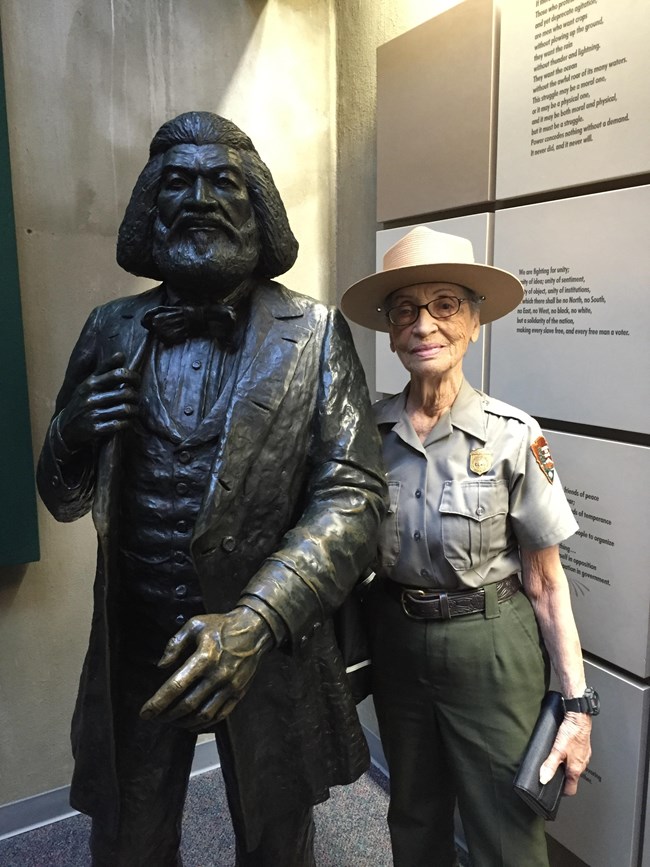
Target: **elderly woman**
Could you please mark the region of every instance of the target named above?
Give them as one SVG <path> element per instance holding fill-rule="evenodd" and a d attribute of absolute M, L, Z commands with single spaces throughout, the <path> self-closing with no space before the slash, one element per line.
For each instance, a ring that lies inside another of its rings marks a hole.
<path fill-rule="evenodd" d="M 376 581 L 370 599 L 373 635 L 374 697 L 382 742 L 390 771 L 389 823 L 395 867 L 444 867 L 455 864 L 454 809 L 458 806 L 472 863 L 484 867 L 535 867 L 548 864 L 543 822 L 513 791 L 513 779 L 537 717 L 548 682 L 549 656 L 565 698 L 565 715 L 552 750 L 540 770 L 541 783 L 549 781 L 561 761 L 566 763 L 565 795 L 573 795 L 590 756 L 591 715 L 598 710 L 596 693 L 586 687 L 581 650 L 557 545 L 577 530 L 540 427 L 530 416 L 471 387 L 463 376 L 463 358 L 470 342 L 478 340 L 480 326 L 512 311 L 524 296 L 520 282 L 508 272 L 475 263 L 470 241 L 418 226 L 386 253 L 383 271 L 355 283 L 343 297 L 342 310 L 354 322 L 390 334 L 390 344 L 411 377 L 404 391 L 375 405 L 389 483 L 391 506 L 381 532 Z"/>

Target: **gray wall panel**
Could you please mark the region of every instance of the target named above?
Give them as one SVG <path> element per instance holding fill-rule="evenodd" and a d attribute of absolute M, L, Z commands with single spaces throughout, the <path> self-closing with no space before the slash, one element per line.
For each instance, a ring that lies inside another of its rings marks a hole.
<path fill-rule="evenodd" d="M 636 867 L 639 855 L 646 763 L 650 686 L 639 683 L 594 662 L 586 661 L 586 681 L 600 693 L 602 713 L 594 719 L 592 734 L 592 759 L 579 784 L 578 795 L 562 800 L 557 820 L 547 824 L 547 832 L 591 867 Z"/>
<path fill-rule="evenodd" d="M 650 89 L 647 84 L 650 74 L 650 17 L 647 0 L 567 0 L 559 3 L 548 0 L 501 0 L 500 79 L 496 195 L 500 199 L 650 171 Z"/>
<path fill-rule="evenodd" d="M 526 296 L 516 313 L 492 324 L 490 393 L 541 417 L 642 433 L 650 431 L 650 355 L 647 350 L 650 327 L 648 225 L 650 221 L 650 186 L 640 187 L 531 205 L 495 213 L 494 264 L 513 272 L 525 282 Z"/>
<path fill-rule="evenodd" d="M 572 592 L 572 603 L 583 649 L 640 677 L 650 677 L 649 637 L 650 625 L 650 585 L 646 567 L 650 560 L 650 506 L 647 493 L 650 488 L 650 448 L 555 432 L 546 431 L 552 454 L 566 493 L 580 527 L 580 531 L 560 546 L 562 559 Z"/>
<path fill-rule="evenodd" d="M 496 16 L 493 0 L 467 0 L 378 48 L 377 56 L 377 221 L 404 219 L 456 206 L 487 202 L 494 198 L 495 137 L 496 127 Z"/>

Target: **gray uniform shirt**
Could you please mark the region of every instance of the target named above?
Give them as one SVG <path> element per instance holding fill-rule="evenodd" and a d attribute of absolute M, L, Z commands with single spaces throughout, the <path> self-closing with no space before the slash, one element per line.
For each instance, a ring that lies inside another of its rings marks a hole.
<path fill-rule="evenodd" d="M 465 380 L 451 409 L 441 417 L 423 444 L 419 439 L 406 412 L 406 390 L 373 406 L 382 441 L 390 495 L 390 509 L 380 531 L 380 573 L 402 584 L 415 587 L 455 589 L 484 586 L 521 570 L 519 547 L 538 549 L 555 545 L 572 535 L 578 527 L 559 481 L 538 423 L 525 413 L 474 389 Z"/>

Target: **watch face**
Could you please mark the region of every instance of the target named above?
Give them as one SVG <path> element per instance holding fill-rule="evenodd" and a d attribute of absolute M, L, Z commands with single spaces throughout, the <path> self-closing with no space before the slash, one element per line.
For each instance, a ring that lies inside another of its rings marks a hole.
<path fill-rule="evenodd" d="M 595 716 L 600 712 L 600 701 L 598 693 L 592 688 L 587 687 L 585 691 L 584 696 L 587 700 L 589 707 L 588 713 Z"/>

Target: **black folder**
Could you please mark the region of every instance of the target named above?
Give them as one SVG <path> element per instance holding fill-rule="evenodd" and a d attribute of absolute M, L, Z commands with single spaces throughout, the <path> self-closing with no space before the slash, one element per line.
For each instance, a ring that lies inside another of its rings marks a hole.
<path fill-rule="evenodd" d="M 564 709 L 561 693 L 550 690 L 544 697 L 539 715 L 513 784 L 516 792 L 531 808 L 534 812 L 548 820 L 555 820 L 558 811 L 565 778 L 565 766 L 561 763 L 552 779 L 543 786 L 539 781 L 540 767 L 551 751 L 558 729 L 564 718 Z"/>

